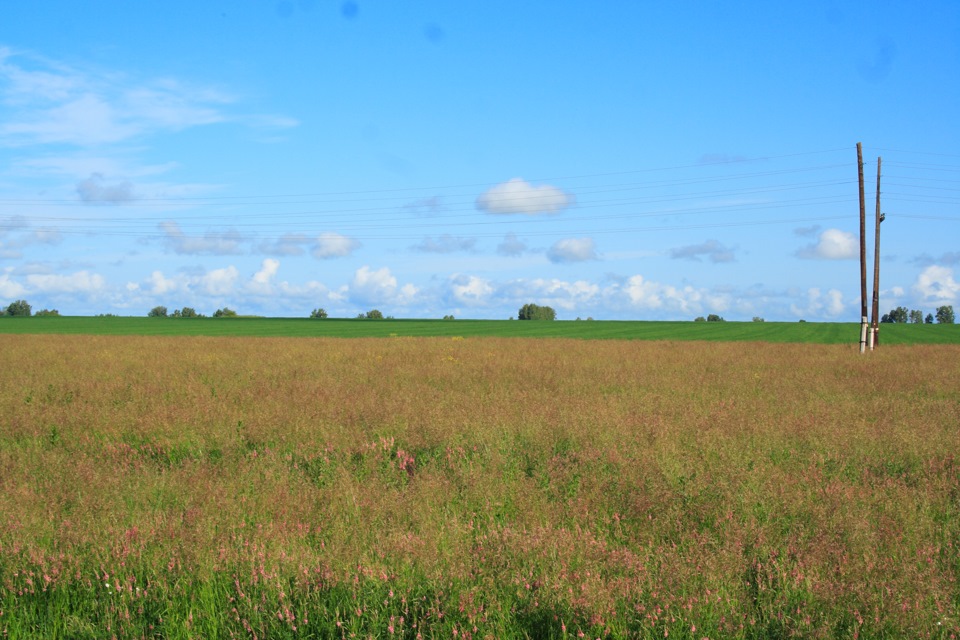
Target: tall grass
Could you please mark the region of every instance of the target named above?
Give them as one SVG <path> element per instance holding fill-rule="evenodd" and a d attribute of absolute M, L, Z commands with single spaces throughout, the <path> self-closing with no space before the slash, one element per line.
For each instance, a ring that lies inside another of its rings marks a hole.
<path fill-rule="evenodd" d="M 959 347 L 887 347 L 864 357 L 838 346 L 510 339 L 285 339 L 29 336 L 0 335 L 5 364 L 0 375 L 0 631 L 10 638 L 443 637 L 952 637 L 960 628 L 960 394 Z"/>

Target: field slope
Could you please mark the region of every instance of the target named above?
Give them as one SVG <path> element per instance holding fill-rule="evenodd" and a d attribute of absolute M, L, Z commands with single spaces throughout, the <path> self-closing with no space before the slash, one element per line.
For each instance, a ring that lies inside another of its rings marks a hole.
<path fill-rule="evenodd" d="M 756 341 L 782 343 L 846 344 L 857 346 L 859 338 L 859 325 L 852 323 L 826 323 L 728 322 L 714 323 L 623 321 L 582 321 L 432 320 L 386 320 L 275 318 L 186 319 L 130 317 L 32 317 L 28 318 L 0 318 L 0 333 L 33 334 L 63 334 L 171 336 L 304 337 L 476 337 L 557 338 L 639 340 Z M 882 344 L 960 344 L 960 325 L 929 325 L 894 324 L 882 326 L 881 333 Z"/>

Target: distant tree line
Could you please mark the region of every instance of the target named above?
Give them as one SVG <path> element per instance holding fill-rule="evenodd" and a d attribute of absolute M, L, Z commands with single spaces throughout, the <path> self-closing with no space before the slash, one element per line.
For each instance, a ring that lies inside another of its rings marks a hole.
<path fill-rule="evenodd" d="M 936 314 L 928 313 L 925 317 L 922 311 L 917 309 L 909 310 L 906 307 L 900 306 L 883 315 L 880 321 L 882 323 L 907 323 L 922 324 L 920 323 L 933 324 L 935 320 L 939 324 L 955 324 L 955 315 L 952 305 L 945 305 L 936 308 Z"/>
<path fill-rule="evenodd" d="M 43 309 L 38 311 L 34 314 L 32 311 L 32 306 L 24 299 L 14 301 L 5 307 L 0 308 L 0 316 L 21 317 L 29 317 L 33 315 L 40 317 L 59 316 L 59 311 L 55 309 Z"/>

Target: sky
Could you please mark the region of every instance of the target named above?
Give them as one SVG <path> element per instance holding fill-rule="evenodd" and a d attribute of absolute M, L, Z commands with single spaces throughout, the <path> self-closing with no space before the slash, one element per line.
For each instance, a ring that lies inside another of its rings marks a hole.
<path fill-rule="evenodd" d="M 960 301 L 960 3 L 950 0 L 916 2 L 584 1 L 249 0 L 245 1 L 0 0 L 0 306 L 18 299 L 68 315 L 145 315 L 157 305 L 209 314 L 226 307 L 248 315 L 304 317 L 321 307 L 332 317 L 353 317 L 372 309 L 397 318 L 511 319 L 525 303 L 552 306 L 560 320 L 686 320 L 714 313 L 731 320 L 860 321 L 858 141 L 863 147 L 869 293 L 872 285 L 878 158 L 881 165 L 880 313 L 901 306 L 929 313 Z"/>

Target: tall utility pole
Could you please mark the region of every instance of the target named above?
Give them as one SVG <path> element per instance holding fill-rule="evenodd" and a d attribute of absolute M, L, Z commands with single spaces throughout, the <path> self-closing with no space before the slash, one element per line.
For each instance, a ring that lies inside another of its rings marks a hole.
<path fill-rule="evenodd" d="M 880 256 L 880 226 L 884 217 L 881 212 L 880 197 L 881 163 L 881 158 L 878 156 L 877 171 L 876 208 L 875 237 L 873 290 L 872 307 L 872 316 L 871 320 L 872 326 L 870 348 L 872 350 L 879 345 L 879 325 L 878 321 L 879 309 L 879 278 Z"/>
<path fill-rule="evenodd" d="M 866 261 L 865 216 L 865 206 L 864 183 L 862 152 L 862 145 L 858 141 L 857 146 L 859 188 L 860 220 L 860 255 L 861 277 L 861 312 L 860 353 L 864 353 L 866 349 L 868 319 L 867 314 L 867 286 Z"/>

